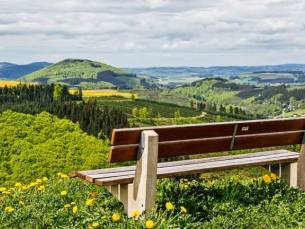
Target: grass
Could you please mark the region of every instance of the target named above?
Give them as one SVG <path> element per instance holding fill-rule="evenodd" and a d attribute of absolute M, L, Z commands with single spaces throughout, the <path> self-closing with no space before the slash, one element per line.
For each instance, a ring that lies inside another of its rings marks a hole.
<path fill-rule="evenodd" d="M 164 118 L 174 118 L 175 111 L 179 111 L 181 116 L 184 117 L 192 117 L 201 115 L 201 111 L 194 109 L 186 107 L 179 106 L 174 104 L 162 103 L 151 101 L 138 99 L 134 100 L 123 99 L 125 98 L 111 97 L 107 98 L 99 97 L 101 98 L 96 98 L 97 102 L 102 106 L 107 106 L 116 108 L 120 109 L 128 115 L 131 116 L 132 112 L 132 109 L 137 108 L 141 108 L 145 107 L 148 108 L 149 112 L 149 118 L 163 117 Z"/>
<path fill-rule="evenodd" d="M 76 178 L 71 180 L 64 174 L 60 173 L 50 178 L 43 177 L 27 184 L 17 183 L 11 188 L 0 187 L 0 222 L 1 228 L 107 228 L 190 228 L 305 228 L 305 204 L 304 206 L 305 196 L 302 191 L 290 188 L 283 182 L 277 178 L 268 175 L 263 177 L 258 175 L 245 178 L 230 172 L 217 178 L 209 177 L 205 178 L 187 179 L 166 179 L 158 180 L 156 206 L 153 211 L 144 215 L 137 215 L 130 218 L 124 213 L 122 204 L 103 187 L 96 186 Z M 247 174 L 247 170 L 243 170 L 243 175 Z"/>

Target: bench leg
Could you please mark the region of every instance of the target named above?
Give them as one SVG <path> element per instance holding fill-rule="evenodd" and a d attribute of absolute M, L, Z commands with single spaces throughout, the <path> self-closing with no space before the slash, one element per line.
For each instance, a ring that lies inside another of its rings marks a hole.
<path fill-rule="evenodd" d="M 287 181 L 287 182 L 290 186 L 291 187 L 298 187 L 297 176 L 298 172 L 297 169 L 298 165 L 297 161 L 296 163 L 292 163 L 282 166 L 282 178 Z"/>
<path fill-rule="evenodd" d="M 291 187 L 298 187 L 298 182 L 297 184 L 298 176 L 297 178 L 298 174 L 297 167 L 298 169 L 298 163 L 297 162 L 293 163 L 276 165 L 270 165 L 269 168 L 270 168 L 269 171 L 276 174 L 287 182 L 290 186 Z"/>
<path fill-rule="evenodd" d="M 156 132 L 149 130 L 142 132 L 141 141 L 141 150 L 139 151 L 134 180 L 133 184 L 128 184 L 128 216 L 131 216 L 131 210 L 138 210 L 139 212 L 150 211 L 154 207 L 155 201 L 157 174 L 158 150 L 158 136 Z"/>

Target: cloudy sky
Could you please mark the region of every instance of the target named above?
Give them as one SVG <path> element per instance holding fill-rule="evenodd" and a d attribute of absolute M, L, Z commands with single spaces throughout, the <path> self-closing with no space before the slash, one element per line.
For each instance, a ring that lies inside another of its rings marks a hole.
<path fill-rule="evenodd" d="M 160 66 L 252 65 L 294 63 L 305 63 L 305 0 L 153 0 L 0 0 L 0 61 L 7 61 L 19 63 L 26 63 L 36 61 L 49 61 L 54 62 L 67 58 L 86 58 L 96 60 L 123 67 Z"/>

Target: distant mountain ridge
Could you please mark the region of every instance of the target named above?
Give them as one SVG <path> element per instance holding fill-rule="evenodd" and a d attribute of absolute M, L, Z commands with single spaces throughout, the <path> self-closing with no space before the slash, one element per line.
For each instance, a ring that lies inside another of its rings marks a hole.
<path fill-rule="evenodd" d="M 158 85 L 175 88 L 175 87 L 180 86 L 186 83 L 190 83 L 201 79 L 218 77 L 226 79 L 234 80 L 240 83 L 253 84 L 262 84 L 301 83 L 305 83 L 305 64 L 284 64 L 280 65 L 252 66 L 223 66 L 201 67 L 161 67 L 139 68 L 130 68 L 125 70 L 147 79 L 150 79 Z"/>
<path fill-rule="evenodd" d="M 200 67 L 189 67 L 185 66 L 177 67 L 158 67 L 136 68 L 126 68 L 129 72 L 139 74 L 151 74 L 157 76 L 162 76 L 179 75 L 183 74 L 194 75 L 200 75 L 204 76 L 211 75 L 223 75 L 238 74 L 252 72 L 265 72 L 276 71 L 280 72 L 295 71 L 300 71 L 305 72 L 305 64 L 282 64 L 280 65 L 273 65 L 251 66 L 222 66 Z"/>
<path fill-rule="evenodd" d="M 32 62 L 34 63 L 20 65 L 6 62 L 0 62 L 0 78 L 2 79 L 6 79 L 13 80 L 41 69 L 50 65 L 51 65 L 51 63 L 45 62 Z"/>
<path fill-rule="evenodd" d="M 24 76 L 20 78 L 20 80 L 32 82 L 45 83 L 58 83 L 65 84 L 71 86 L 80 86 L 83 88 L 97 89 L 106 88 L 120 88 L 129 89 L 134 88 L 138 86 L 147 86 L 148 83 L 143 79 L 136 77 L 136 74 L 129 73 L 122 69 L 116 67 L 95 61 L 88 60 L 84 59 L 67 59 L 64 60 L 32 73 Z"/>

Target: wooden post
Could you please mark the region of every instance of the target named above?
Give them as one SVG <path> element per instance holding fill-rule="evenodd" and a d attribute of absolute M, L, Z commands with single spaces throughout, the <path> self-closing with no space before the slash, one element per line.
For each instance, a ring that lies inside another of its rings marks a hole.
<path fill-rule="evenodd" d="M 155 203 L 156 184 L 157 178 L 158 149 L 158 134 L 154 131 L 150 130 L 142 131 L 140 149 L 139 147 L 138 159 L 136 167 L 134 182 L 128 185 L 128 215 L 131 216 L 130 214 L 132 210 L 137 210 L 141 212 L 148 211 L 152 209 Z"/>
<path fill-rule="evenodd" d="M 296 162 L 297 163 L 293 163 L 282 165 L 281 175 L 283 179 L 285 179 L 290 186 L 291 187 L 298 187 L 298 181 L 297 183 L 298 175 L 298 163 Z"/>
<path fill-rule="evenodd" d="M 303 136 L 301 148 L 299 157 L 298 162 L 298 169 L 297 167 L 298 173 L 298 179 L 297 177 L 298 187 L 301 188 L 303 190 L 305 190 L 305 133 Z"/>

